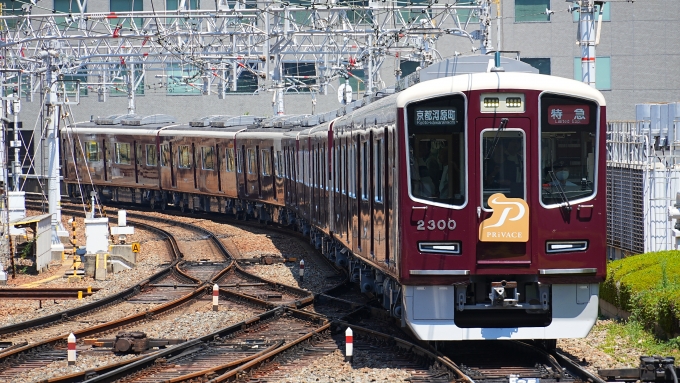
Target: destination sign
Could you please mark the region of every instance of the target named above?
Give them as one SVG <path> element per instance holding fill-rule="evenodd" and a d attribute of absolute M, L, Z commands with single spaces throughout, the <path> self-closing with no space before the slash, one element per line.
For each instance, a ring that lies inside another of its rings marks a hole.
<path fill-rule="evenodd" d="M 415 124 L 418 126 L 426 126 L 449 125 L 457 123 L 457 110 L 454 108 L 417 108 L 415 111 Z"/>
<path fill-rule="evenodd" d="M 588 105 L 552 105 L 548 107 L 548 123 L 551 125 L 582 125 L 589 124 L 590 120 L 589 109 Z"/>

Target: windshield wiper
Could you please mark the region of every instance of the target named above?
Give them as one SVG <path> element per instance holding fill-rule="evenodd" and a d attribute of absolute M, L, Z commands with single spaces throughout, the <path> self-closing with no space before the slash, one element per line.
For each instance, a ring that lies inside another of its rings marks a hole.
<path fill-rule="evenodd" d="M 485 161 L 492 157 L 493 154 L 498 142 L 500 138 L 499 133 L 504 130 L 508 122 L 508 118 L 502 118 L 500 122 L 500 124 L 493 141 L 490 151 L 487 152 L 484 158 Z"/>
<path fill-rule="evenodd" d="M 559 192 L 562 202 L 566 204 L 566 206 L 564 206 L 567 211 L 571 211 L 572 208 L 567 197 L 565 192 L 562 187 L 558 179 L 557 179 L 553 170 L 549 170 L 548 173 L 552 181 L 553 186 L 556 186 Z"/>

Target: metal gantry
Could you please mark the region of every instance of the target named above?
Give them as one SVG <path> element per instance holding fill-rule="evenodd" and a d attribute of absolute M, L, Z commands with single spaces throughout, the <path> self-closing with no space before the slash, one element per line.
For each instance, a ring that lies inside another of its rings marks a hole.
<path fill-rule="evenodd" d="M 224 98 L 229 91 L 235 91 L 244 72 L 257 79 L 257 92 L 273 92 L 273 114 L 284 114 L 284 92 L 291 88 L 305 88 L 314 94 L 327 94 L 329 85 L 341 76 L 348 78 L 350 70 L 363 69 L 366 93 L 371 94 L 384 87 L 380 72 L 387 57 L 395 57 L 418 62 L 422 68 L 442 57 L 436 45 L 443 36 L 458 36 L 468 41 L 470 51 L 484 53 L 490 50 L 491 0 L 381 0 L 373 1 L 303 0 L 294 4 L 287 0 L 216 0 L 213 9 L 189 10 L 189 1 L 179 0 L 177 10 L 95 13 L 87 13 L 87 0 L 72 0 L 79 7 L 74 13 L 40 12 L 37 0 L 22 5 L 22 15 L 0 15 L 0 46 L 2 54 L 2 84 L 15 84 L 30 102 L 38 93 L 43 104 L 40 133 L 49 152 L 47 162 L 49 213 L 53 214 L 53 243 L 57 251 L 60 245 L 57 234 L 61 229 L 59 205 L 59 145 L 57 134 L 60 121 L 67 122 L 65 105 L 76 103 L 82 86 L 97 92 L 99 102 L 105 102 L 110 91 L 123 89 L 128 98 L 128 114 L 135 113 L 135 91 L 145 78 L 169 78 L 182 85 L 199 89 L 201 94 Z M 315 70 L 312 76 L 288 75 L 282 70 L 285 62 L 313 63 Z M 195 74 L 189 76 L 174 76 L 166 74 L 170 65 L 190 66 Z M 12 112 L 3 104 L 0 117 L 4 120 L 19 108 Z M 14 185 L 18 185 L 20 167 L 12 167 Z"/>

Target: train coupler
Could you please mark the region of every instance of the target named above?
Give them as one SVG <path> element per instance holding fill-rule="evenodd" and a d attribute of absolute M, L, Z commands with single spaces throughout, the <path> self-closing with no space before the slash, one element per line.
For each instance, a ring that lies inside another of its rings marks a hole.
<path fill-rule="evenodd" d="M 493 306 L 501 306 L 505 307 L 512 306 L 517 306 L 519 302 L 519 297 L 520 295 L 517 288 L 517 282 L 513 281 L 508 282 L 508 281 L 503 280 L 499 282 L 491 282 L 491 292 L 489 296 Z"/>

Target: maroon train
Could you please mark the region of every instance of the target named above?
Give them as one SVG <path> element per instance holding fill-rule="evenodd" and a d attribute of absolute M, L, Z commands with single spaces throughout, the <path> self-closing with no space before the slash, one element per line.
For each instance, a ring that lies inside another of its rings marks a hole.
<path fill-rule="evenodd" d="M 500 72 L 463 75 L 424 82 L 356 108 L 321 116 L 284 116 L 269 118 L 214 116 L 183 125 L 163 121 L 159 116 L 112 118 L 61 129 L 64 178 L 73 196 L 96 190 L 103 201 L 119 201 L 234 214 L 239 217 L 293 225 L 306 234 L 327 257 L 346 269 L 363 291 L 374 294 L 422 340 L 503 339 L 550 339 L 587 336 L 598 314 L 598 283 L 605 278 L 605 102 L 601 93 L 577 81 L 544 75 Z"/>

